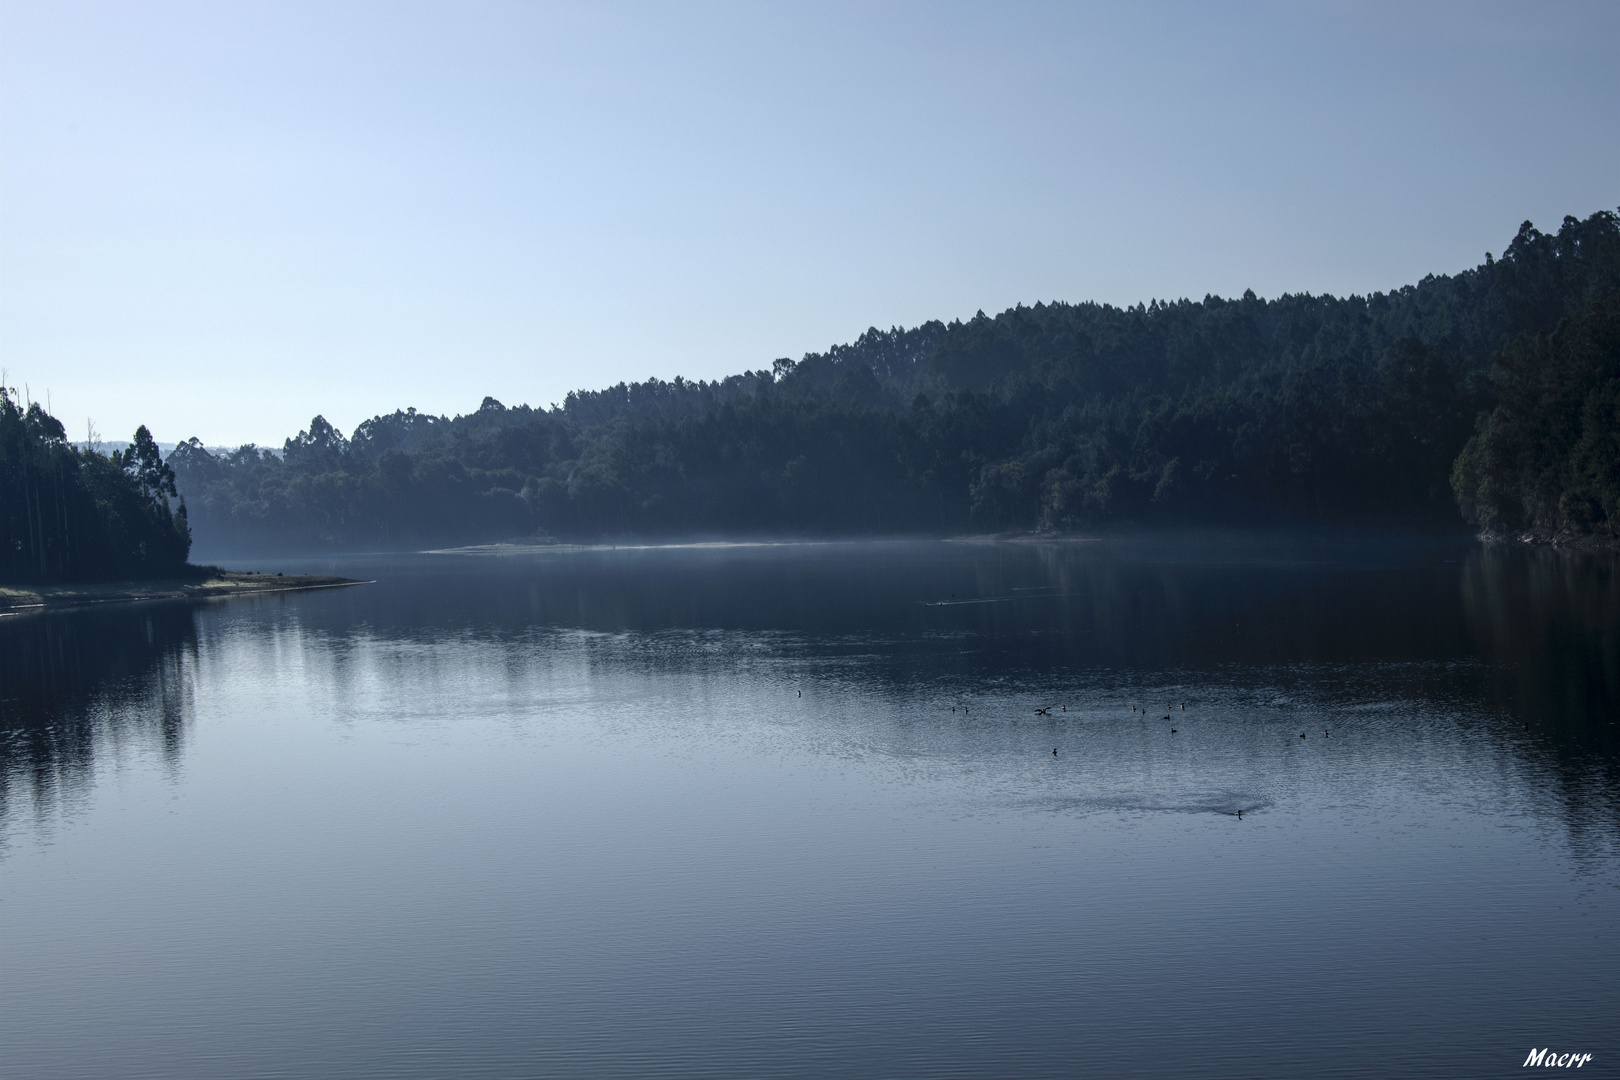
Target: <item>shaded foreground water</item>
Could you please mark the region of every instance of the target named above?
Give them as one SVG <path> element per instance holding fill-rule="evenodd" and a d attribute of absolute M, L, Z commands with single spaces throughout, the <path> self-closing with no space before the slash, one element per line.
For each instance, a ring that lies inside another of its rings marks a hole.
<path fill-rule="evenodd" d="M 0 622 L 0 1050 L 6 1076 L 1484 1076 L 1517 1074 L 1531 1047 L 1593 1054 L 1589 1076 L 1620 1072 L 1620 584 L 1614 558 L 1439 541 L 1184 536 L 1042 546 L 911 543 L 387 557 L 244 567 L 335 572 L 378 579 L 364 588 L 197 606 L 161 604 Z"/>

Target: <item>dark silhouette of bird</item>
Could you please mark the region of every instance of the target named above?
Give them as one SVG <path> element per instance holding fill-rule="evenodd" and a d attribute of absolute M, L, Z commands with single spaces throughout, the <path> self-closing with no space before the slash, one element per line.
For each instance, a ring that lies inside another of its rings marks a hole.
<path fill-rule="evenodd" d="M 1057 748 L 1054 748 L 1052 752 L 1053 756 L 1058 756 L 1058 752 Z"/>
<path fill-rule="evenodd" d="M 1177 733 L 1177 729 L 1173 728 L 1172 727 L 1171 732 L 1173 734 Z"/>
<path fill-rule="evenodd" d="M 1300 736 L 1302 739 L 1306 738 L 1306 737 L 1305 733 L 1301 733 Z"/>
<path fill-rule="evenodd" d="M 1237 812 L 1237 816 L 1240 821 L 1242 817 L 1242 813 L 1241 809 Z"/>
<path fill-rule="evenodd" d="M 800 690 L 796 693 L 798 697 L 802 698 L 802 690 Z"/>
<path fill-rule="evenodd" d="M 1324 733 L 1324 737 L 1330 737 L 1328 732 L 1325 728 Z"/>

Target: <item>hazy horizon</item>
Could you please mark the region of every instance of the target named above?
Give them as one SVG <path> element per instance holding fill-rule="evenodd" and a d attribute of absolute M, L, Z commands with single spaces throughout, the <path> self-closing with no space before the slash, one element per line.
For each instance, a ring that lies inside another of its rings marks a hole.
<path fill-rule="evenodd" d="M 146 423 L 161 441 L 279 444 L 320 412 L 342 429 L 401 407 L 448 415 L 475 410 L 484 395 L 545 407 L 570 392 L 654 377 L 712 379 L 855 339 L 862 331 L 1055 300 L 1131 304 L 1158 298 L 1384 291 L 1476 265 L 1528 219 L 1543 229 L 1620 203 L 1620 141 L 1612 137 L 1620 8 L 1602 6 L 1163 6 L 1126 12 L 1080 6 L 703 8 L 271 4 L 251 7 L 5 4 L 0 58 L 0 366 L 83 438 L 86 416 L 109 442 Z"/>

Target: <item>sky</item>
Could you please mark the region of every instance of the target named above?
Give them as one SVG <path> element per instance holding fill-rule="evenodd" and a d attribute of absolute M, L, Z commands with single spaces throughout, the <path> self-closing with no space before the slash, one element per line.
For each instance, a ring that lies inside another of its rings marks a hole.
<path fill-rule="evenodd" d="M 161 441 L 278 445 L 320 413 L 344 430 L 396 407 L 451 414 L 475 410 L 484 397 L 547 406 L 574 390 L 657 376 L 713 379 L 851 340 L 864 331 L 1054 300 L 1132 303 L 1158 298 L 1381 291 L 1478 264 L 1529 219 L 1545 230 L 1620 202 L 1620 3 L 781 4 L 450 2 L 0 2 L 0 361 L 7 384 L 48 403 L 73 436 L 123 441 L 143 422 Z"/>

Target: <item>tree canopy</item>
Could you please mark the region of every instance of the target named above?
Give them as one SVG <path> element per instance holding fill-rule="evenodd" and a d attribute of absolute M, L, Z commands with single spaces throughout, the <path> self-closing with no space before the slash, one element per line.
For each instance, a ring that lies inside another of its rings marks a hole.
<path fill-rule="evenodd" d="M 23 407 L 13 389 L 0 385 L 0 579 L 12 583 L 156 575 L 177 571 L 185 565 L 191 542 L 184 504 L 172 509 L 169 500 L 178 496 L 174 472 L 163 460 L 146 426 L 139 427 L 130 446 L 107 455 L 68 444 L 62 424 L 35 402 Z"/>
<path fill-rule="evenodd" d="M 1516 340 L 1501 355 L 1492 372 L 1499 403 L 1479 419 L 1478 429 L 1458 458 L 1452 476 L 1460 507 L 1468 521 L 1496 531 L 1527 532 L 1547 538 L 1600 534 L 1613 541 L 1620 533 L 1620 292 L 1612 293 L 1579 317 L 1562 322 L 1551 334 Z"/>
<path fill-rule="evenodd" d="M 968 529 L 1067 529 L 1100 525 L 1309 521 L 1461 527 L 1452 473 L 1464 446 L 1492 447 L 1475 423 L 1517 394 L 1514 370 L 1540 371 L 1561 323 L 1578 324 L 1620 289 L 1620 219 L 1605 210 L 1545 234 L 1526 222 L 1501 255 L 1466 271 L 1367 296 L 1211 297 L 1134 304 L 1038 303 L 963 321 L 868 331 L 852 343 L 713 382 L 658 379 L 572 394 L 557 408 L 508 407 L 488 397 L 477 411 L 450 419 L 409 410 L 367 420 L 347 439 L 320 416 L 276 452 L 252 446 L 214 455 L 193 438 L 169 457 L 200 537 L 225 547 L 325 548 L 459 543 L 539 533 L 561 536 L 935 532 Z M 1559 528 L 1610 529 L 1615 505 L 1593 487 L 1556 520 Z M 1474 486 L 1468 468 L 1458 490 L 1471 517 L 1504 513 Z M 1593 405 L 1598 443 L 1615 420 Z"/>

